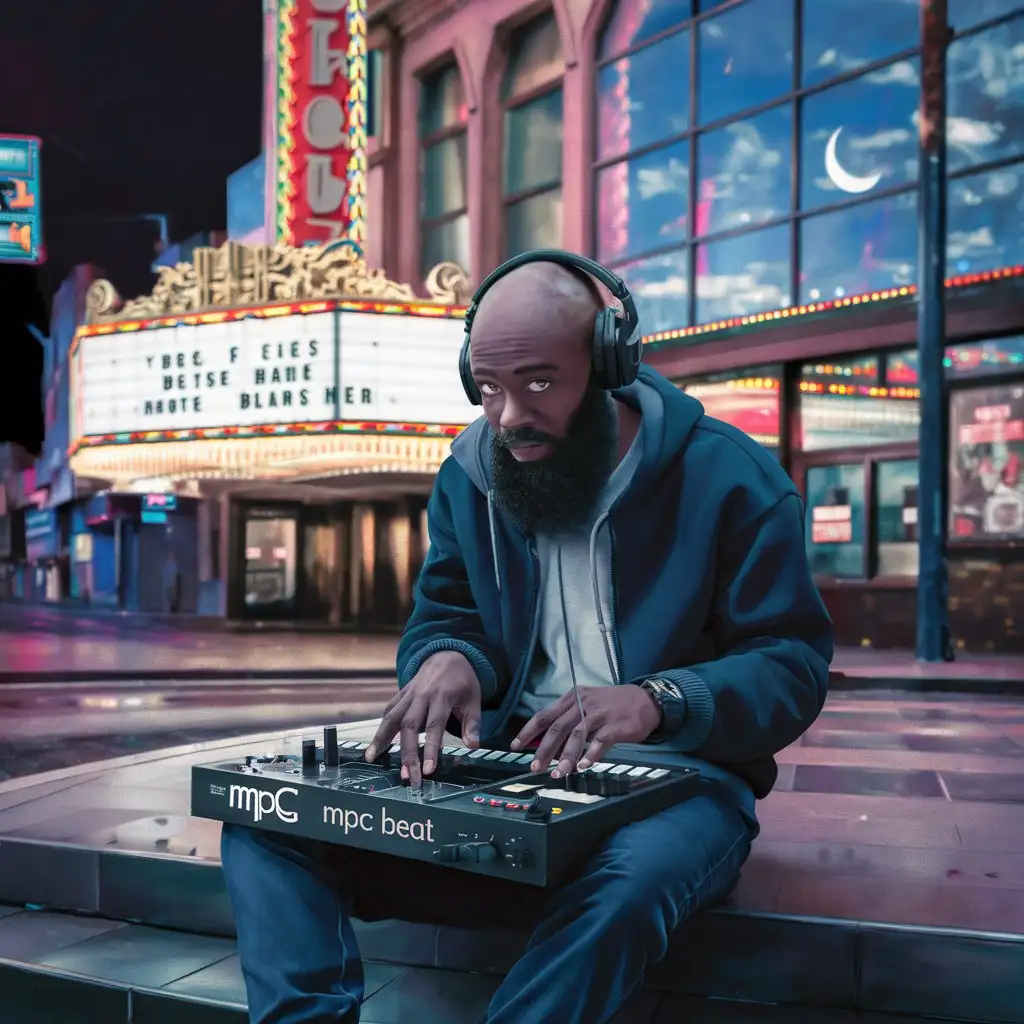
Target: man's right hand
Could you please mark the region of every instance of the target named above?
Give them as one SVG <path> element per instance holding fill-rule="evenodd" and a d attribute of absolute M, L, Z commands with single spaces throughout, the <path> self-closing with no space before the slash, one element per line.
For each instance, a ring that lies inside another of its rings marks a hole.
<path fill-rule="evenodd" d="M 366 760 L 372 761 L 400 735 L 402 769 L 401 774 L 414 787 L 419 787 L 423 774 L 430 775 L 435 770 L 444 732 L 449 718 L 453 715 L 460 721 L 463 743 L 468 747 L 478 746 L 481 715 L 481 687 L 475 672 L 466 656 L 454 651 L 441 651 L 426 659 L 414 677 L 391 701 L 386 709 L 379 727 L 365 754 Z M 419 754 L 419 733 L 425 731 L 422 775 Z"/>

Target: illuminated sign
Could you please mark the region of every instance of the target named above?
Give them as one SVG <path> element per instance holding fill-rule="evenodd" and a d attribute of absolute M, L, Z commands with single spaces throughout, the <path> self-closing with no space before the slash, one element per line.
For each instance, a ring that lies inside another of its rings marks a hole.
<path fill-rule="evenodd" d="M 148 510 L 164 512 L 175 511 L 177 508 L 177 495 L 173 493 L 152 493 L 143 495 L 143 509 Z"/>
<path fill-rule="evenodd" d="M 276 241 L 297 247 L 345 238 L 357 243 L 365 241 L 367 60 L 366 55 L 366 0 L 279 0 L 277 32 L 277 110 Z"/>
<path fill-rule="evenodd" d="M 17 263 L 40 264 L 46 261 L 46 255 L 42 236 L 40 154 L 42 142 L 36 137 L 0 135 L 0 263 Z"/>
<path fill-rule="evenodd" d="M 179 324 L 131 332 L 81 336 L 73 357 L 72 417 L 75 437 L 175 432 L 266 425 L 342 421 L 465 425 L 477 416 L 462 390 L 456 366 L 464 329 L 460 320 L 330 310 L 277 317 L 244 319 L 202 324 Z"/>

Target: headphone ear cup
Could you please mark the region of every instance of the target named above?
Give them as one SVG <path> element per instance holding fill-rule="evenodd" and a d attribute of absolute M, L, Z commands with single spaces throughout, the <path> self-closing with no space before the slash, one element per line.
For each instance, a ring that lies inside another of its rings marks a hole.
<path fill-rule="evenodd" d="M 459 371 L 462 384 L 467 398 L 473 406 L 482 406 L 482 395 L 472 375 L 470 355 L 470 338 L 468 330 L 459 357 Z"/>
<path fill-rule="evenodd" d="M 609 390 L 613 390 L 621 386 L 618 346 L 618 319 L 614 309 L 605 308 L 597 316 L 595 322 L 594 345 L 594 376 L 596 386 Z"/>

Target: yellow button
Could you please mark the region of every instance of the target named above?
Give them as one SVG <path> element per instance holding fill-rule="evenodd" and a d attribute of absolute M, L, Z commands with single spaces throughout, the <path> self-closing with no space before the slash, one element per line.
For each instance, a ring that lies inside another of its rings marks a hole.
<path fill-rule="evenodd" d="M 551 813 L 554 814 L 561 814 L 563 809 L 559 807 L 555 807 L 551 809 Z"/>

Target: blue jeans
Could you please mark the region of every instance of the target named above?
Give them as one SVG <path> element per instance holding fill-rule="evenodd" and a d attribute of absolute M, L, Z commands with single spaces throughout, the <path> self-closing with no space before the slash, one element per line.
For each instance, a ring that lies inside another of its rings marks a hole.
<path fill-rule="evenodd" d="M 485 1024 L 604 1024 L 641 982 L 646 967 L 664 958 L 671 934 L 692 913 L 724 898 L 734 886 L 756 833 L 719 785 L 705 782 L 695 797 L 612 834 L 571 881 L 553 892 L 422 863 L 225 824 L 222 833 L 222 862 L 234 914 L 252 1024 L 358 1024 L 364 979 L 351 919 L 376 920 L 392 918 L 423 923 L 485 928 L 533 928 L 524 955 L 511 969 L 490 1003 Z"/>

